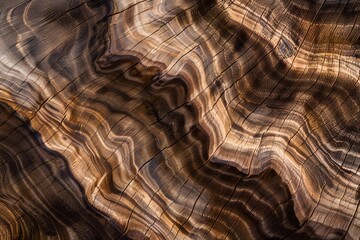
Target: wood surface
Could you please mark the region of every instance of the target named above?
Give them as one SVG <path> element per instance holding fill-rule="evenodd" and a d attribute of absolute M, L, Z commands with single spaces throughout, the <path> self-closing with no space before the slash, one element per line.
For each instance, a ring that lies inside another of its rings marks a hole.
<path fill-rule="evenodd" d="M 0 239 L 319 239 L 360 239 L 360 2 L 356 0 L 121 0 L 15 0 L 0 0 Z"/>

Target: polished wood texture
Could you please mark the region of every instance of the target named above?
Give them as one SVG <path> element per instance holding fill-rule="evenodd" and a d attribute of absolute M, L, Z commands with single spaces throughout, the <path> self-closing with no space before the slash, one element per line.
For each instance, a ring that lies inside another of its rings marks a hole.
<path fill-rule="evenodd" d="M 74 0 L 24 1 L 0 0 L 0 239 L 355 239 L 360 238 L 360 78 L 360 1 L 312 0 L 175 0 Z"/>

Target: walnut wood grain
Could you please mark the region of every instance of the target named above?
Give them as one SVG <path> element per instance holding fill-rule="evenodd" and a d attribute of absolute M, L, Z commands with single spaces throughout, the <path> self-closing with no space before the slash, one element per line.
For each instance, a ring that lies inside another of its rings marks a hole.
<path fill-rule="evenodd" d="M 260 0 L 223 0 L 92 0 L 20 1 L 1 0 L 0 8 L 0 239 L 351 239 L 358 240 L 360 233 L 360 1 Z"/>

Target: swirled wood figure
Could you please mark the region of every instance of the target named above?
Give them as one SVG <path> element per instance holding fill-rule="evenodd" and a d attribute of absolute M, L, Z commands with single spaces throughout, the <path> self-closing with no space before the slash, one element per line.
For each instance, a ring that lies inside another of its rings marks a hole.
<path fill-rule="evenodd" d="M 360 239 L 360 0 L 36 0 L 0 0 L 0 239 L 189 239 L 290 239 Z"/>

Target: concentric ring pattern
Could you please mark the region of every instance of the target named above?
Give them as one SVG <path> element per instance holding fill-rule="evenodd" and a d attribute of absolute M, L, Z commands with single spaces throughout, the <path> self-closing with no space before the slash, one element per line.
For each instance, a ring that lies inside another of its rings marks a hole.
<path fill-rule="evenodd" d="M 358 240 L 360 234 L 360 1 L 346 0 L 232 0 L 57 0 L 52 1 L 30 0 L 1 0 L 0 8 L 0 239 L 351 239 Z"/>

